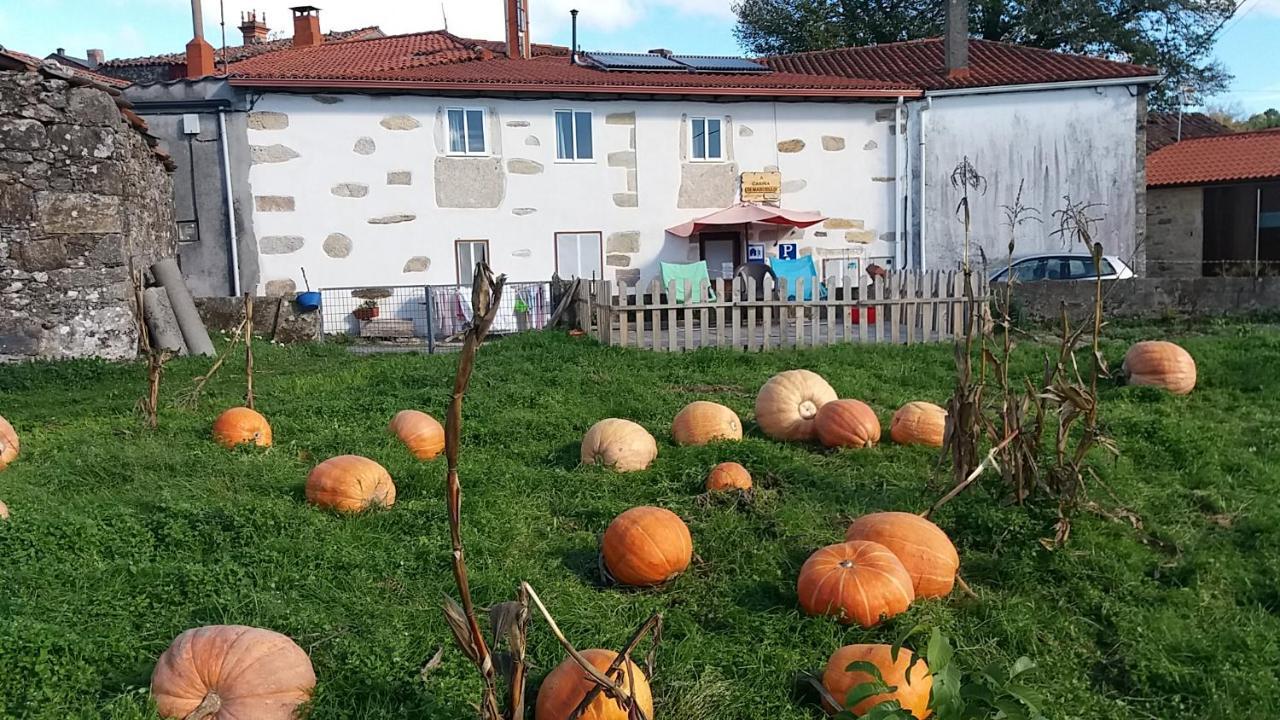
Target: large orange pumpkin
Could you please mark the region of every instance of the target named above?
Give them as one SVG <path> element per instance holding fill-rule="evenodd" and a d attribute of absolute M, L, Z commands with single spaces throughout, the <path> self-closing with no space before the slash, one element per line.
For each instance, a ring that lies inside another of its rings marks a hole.
<path fill-rule="evenodd" d="M 797 590 L 802 609 L 809 615 L 830 615 L 847 624 L 855 621 L 864 628 L 871 627 L 906 610 L 915 598 L 911 577 L 896 556 L 888 549 L 876 542 L 852 541 L 824 547 L 811 555 L 801 568 Z"/>
<path fill-rule="evenodd" d="M 1185 395 L 1190 393 L 1196 384 L 1197 372 L 1195 361 L 1187 351 L 1174 343 L 1163 341 L 1144 341 L 1134 344 L 1126 353 L 1122 366 L 1123 373 L 1128 377 L 1128 384 L 1161 387 L 1176 395 Z"/>
<path fill-rule="evenodd" d="M 390 423 L 388 429 L 404 443 L 414 457 L 420 460 L 431 460 L 440 454 L 445 448 L 444 427 L 429 414 L 416 410 L 404 410 L 397 413 Z"/>
<path fill-rule="evenodd" d="M 4 470 L 19 454 L 20 444 L 18 436 L 14 428 L 4 417 L 0 416 L 0 470 Z"/>
<path fill-rule="evenodd" d="M 916 444 L 937 447 L 943 446 L 946 425 L 947 411 L 938 405 L 921 401 L 913 401 L 904 405 L 895 412 L 891 420 L 890 435 L 894 442 L 901 444 Z"/>
<path fill-rule="evenodd" d="M 841 399 L 826 403 L 819 410 L 815 418 L 815 428 L 818 439 L 825 447 L 844 447 L 859 448 L 873 446 L 879 442 L 881 430 L 879 421 L 874 411 L 863 402 L 851 399 Z"/>
<path fill-rule="evenodd" d="M 396 488 L 388 472 L 379 463 L 364 457 L 353 455 L 344 455 L 328 459 L 314 467 L 307 479 L 305 492 L 309 503 L 343 512 L 359 512 L 372 505 L 389 507 L 395 503 Z"/>
<path fill-rule="evenodd" d="M 707 491 L 750 490 L 753 485 L 751 476 L 747 469 L 739 463 L 733 462 L 724 462 L 715 466 L 708 475 L 705 486 Z"/>
<path fill-rule="evenodd" d="M 878 669 L 885 684 L 897 688 L 894 692 L 875 695 L 865 699 L 849 708 L 855 716 L 861 716 L 879 703 L 896 700 L 919 720 L 926 720 L 933 712 L 928 706 L 933 682 L 929 669 L 923 659 L 917 660 L 909 649 L 900 648 L 895 663 L 891 646 L 882 644 L 857 644 L 841 647 L 832 654 L 824 671 L 822 681 L 827 691 L 843 705 L 851 689 L 875 680 L 871 674 L 862 670 L 848 671 L 847 667 L 856 662 L 869 662 Z M 824 707 L 833 714 L 839 710 L 824 702 Z"/>
<path fill-rule="evenodd" d="M 618 583 L 634 586 L 653 586 L 669 581 L 687 569 L 692 559 L 692 538 L 686 525 L 675 513 L 662 508 L 643 506 L 627 510 L 615 518 L 604 533 L 602 544 L 603 560 L 610 574 Z"/>
<path fill-rule="evenodd" d="M 714 441 L 727 440 L 740 440 L 743 436 L 742 424 L 737 414 L 731 409 L 723 405 L 708 401 L 695 401 L 685 406 L 675 417 L 672 426 L 672 436 L 677 445 L 704 445 Z"/>
<path fill-rule="evenodd" d="M 580 459 L 583 464 L 600 464 L 618 472 L 628 472 L 646 469 L 656 457 L 658 451 L 655 439 L 639 424 L 626 419 L 609 418 L 598 422 L 589 429 L 582 441 L 580 449 Z"/>
<path fill-rule="evenodd" d="M 231 448 L 243 444 L 254 444 L 260 447 L 269 447 L 272 443 L 272 430 L 264 416 L 252 409 L 245 407 L 234 407 L 223 412 L 213 423 L 213 436 L 216 442 L 226 448 Z"/>
<path fill-rule="evenodd" d="M 759 391 L 755 406 L 756 421 L 765 433 L 776 440 L 789 441 L 806 441 L 814 438 L 814 422 L 819 409 L 827 403 L 837 399 L 837 393 L 822 377 L 808 370 L 789 370 L 773 376 Z"/>
<path fill-rule="evenodd" d="M 191 629 L 180 634 L 160 657 L 152 675 L 151 690 L 161 717 L 198 720 L 293 720 L 300 705 L 308 701 L 317 681 L 308 654 L 288 637 L 274 631 L 238 625 L 215 625 Z"/>
<path fill-rule="evenodd" d="M 536 705 L 535 720 L 567 720 L 572 712 L 597 684 L 572 658 L 567 658 L 544 679 L 539 690 Z M 625 661 L 609 678 L 633 695 L 645 717 L 654 720 L 654 713 L 651 691 L 645 674 L 634 662 Z M 602 690 L 579 717 L 583 720 L 629 720 L 628 713 L 619 699 L 607 697 Z M 601 649 L 587 649 L 580 653 L 596 670 L 604 673 L 617 657 L 617 652 Z"/>
<path fill-rule="evenodd" d="M 946 597 L 953 588 L 959 563 L 958 553 L 946 533 L 934 523 L 915 514 L 902 512 L 881 512 L 863 516 L 854 521 L 846 531 L 846 541 L 859 540 L 875 542 L 886 547 L 897 556 L 912 578 L 915 595 L 919 597 Z"/>

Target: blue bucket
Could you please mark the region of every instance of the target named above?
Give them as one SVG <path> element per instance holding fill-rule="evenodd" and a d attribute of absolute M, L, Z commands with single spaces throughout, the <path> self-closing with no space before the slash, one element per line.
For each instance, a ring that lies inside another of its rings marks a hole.
<path fill-rule="evenodd" d="M 321 293 L 317 291 L 307 291 L 298 294 L 295 301 L 299 310 L 305 312 L 314 311 L 320 308 L 321 304 Z"/>

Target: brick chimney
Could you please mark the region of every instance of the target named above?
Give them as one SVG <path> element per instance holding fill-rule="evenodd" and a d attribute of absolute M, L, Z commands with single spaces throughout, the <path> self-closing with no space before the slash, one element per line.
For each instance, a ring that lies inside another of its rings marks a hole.
<path fill-rule="evenodd" d="M 214 49 L 203 37 L 203 16 L 201 6 L 201 0 L 191 0 L 193 28 L 193 38 L 186 46 L 186 59 L 185 78 L 194 79 L 214 74 Z"/>
<path fill-rule="evenodd" d="M 531 50 L 529 30 L 528 0 L 505 0 L 506 12 L 506 49 L 508 57 L 512 58 L 527 59 L 531 58 Z"/>
<path fill-rule="evenodd" d="M 104 62 L 104 51 L 101 49 L 88 49 L 86 52 L 87 61 L 90 69 L 95 69 Z"/>
<path fill-rule="evenodd" d="M 238 28 L 242 33 L 244 45 L 260 44 L 267 41 L 269 34 L 269 29 L 266 23 L 265 12 L 259 15 L 257 11 L 252 10 L 241 13 L 241 23 Z"/>
<path fill-rule="evenodd" d="M 295 47 L 318 46 L 324 42 L 324 37 L 321 31 L 319 17 L 320 9 L 313 6 L 303 5 L 290 8 L 293 13 L 293 38 L 292 43 Z"/>
<path fill-rule="evenodd" d="M 948 78 L 958 78 L 967 76 L 970 71 L 968 53 L 969 48 L 968 11 L 969 13 L 968 0 L 947 0 L 946 9 L 946 21 L 944 39 L 944 49 L 945 67 Z"/>

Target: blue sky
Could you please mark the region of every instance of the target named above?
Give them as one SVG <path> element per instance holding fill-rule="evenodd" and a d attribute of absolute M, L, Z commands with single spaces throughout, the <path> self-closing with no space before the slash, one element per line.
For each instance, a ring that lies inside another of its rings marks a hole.
<path fill-rule="evenodd" d="M 133 56 L 181 50 L 191 35 L 189 0 L 0 0 L 0 45 L 42 56 L 62 46 L 72 55 L 83 57 L 86 47 L 104 48 L 108 57 Z M 645 50 L 659 46 L 692 53 L 732 54 L 741 52 L 733 35 L 732 0 L 530 0 L 534 39 L 565 44 L 569 42 L 569 8 L 580 7 L 580 44 L 586 49 Z M 500 38 L 503 18 L 501 0 L 311 0 L 323 8 L 321 18 L 325 30 L 378 25 L 390 34 L 440 28 L 446 16 L 450 30 L 465 36 Z M 1246 0 L 1235 18 L 1229 22 L 1215 52 L 1236 76 L 1232 91 L 1213 100 L 1246 113 L 1280 105 L 1280 71 L 1270 52 L 1259 52 L 1280 37 L 1280 0 Z M 265 11 L 272 30 L 290 34 L 288 6 L 295 3 L 272 0 L 224 0 L 229 44 L 239 43 L 237 27 L 241 10 L 255 9 Z M 216 47 L 219 40 L 219 0 L 203 0 L 206 33 Z"/>

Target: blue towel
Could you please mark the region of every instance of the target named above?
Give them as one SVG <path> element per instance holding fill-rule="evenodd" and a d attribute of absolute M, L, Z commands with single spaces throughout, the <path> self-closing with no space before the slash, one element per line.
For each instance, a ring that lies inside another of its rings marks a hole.
<path fill-rule="evenodd" d="M 819 285 L 819 298 L 826 298 L 826 288 L 819 284 L 817 271 L 812 256 L 804 256 L 794 259 L 781 259 L 775 258 L 770 261 L 770 265 L 779 279 L 785 279 L 788 293 L 788 300 L 796 299 L 795 287 L 798 279 L 803 279 L 804 285 L 804 300 L 808 301 L 813 299 L 813 289 L 815 285 Z"/>

